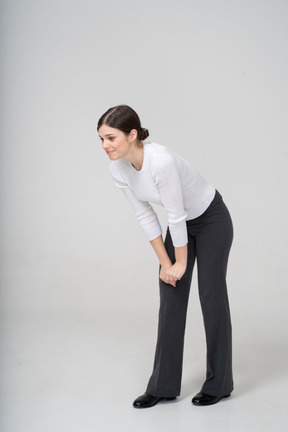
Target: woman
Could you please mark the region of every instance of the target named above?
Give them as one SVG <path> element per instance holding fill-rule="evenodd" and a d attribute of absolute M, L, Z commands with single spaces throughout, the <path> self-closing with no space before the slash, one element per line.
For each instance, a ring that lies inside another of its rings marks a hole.
<path fill-rule="evenodd" d="M 220 194 L 199 173 L 189 162 L 166 147 L 155 143 L 142 143 L 149 135 L 148 129 L 142 128 L 138 114 L 125 104 L 108 109 L 99 120 L 97 129 L 104 149 L 111 160 L 110 169 L 114 181 L 122 190 L 134 208 L 138 219 L 146 234 L 159 260 L 160 268 L 160 305 L 157 343 L 153 370 L 145 393 L 137 398 L 132 405 L 136 408 L 147 408 L 156 405 L 159 401 L 175 399 L 180 393 L 182 370 L 183 347 L 187 306 L 194 264 L 197 256 L 199 294 L 204 322 L 207 347 L 207 375 L 201 391 L 192 400 L 193 404 L 199 406 L 215 404 L 223 398 L 227 398 L 233 390 L 231 332 L 231 324 L 226 284 L 226 270 L 233 234 L 232 220 Z M 162 232 L 157 216 L 149 203 L 161 204 L 168 212 L 168 227 L 164 244 L 162 237 Z"/>

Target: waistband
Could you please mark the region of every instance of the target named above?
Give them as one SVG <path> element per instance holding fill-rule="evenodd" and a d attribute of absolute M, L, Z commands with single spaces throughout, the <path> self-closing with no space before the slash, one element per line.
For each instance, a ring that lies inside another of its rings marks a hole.
<path fill-rule="evenodd" d="M 198 220 L 202 218 L 208 213 L 209 213 L 214 206 L 222 202 L 223 202 L 223 200 L 222 195 L 218 192 L 220 191 L 216 190 L 215 195 L 212 201 L 208 207 L 201 215 L 196 218 L 186 221 L 187 225 L 189 225 L 189 222 L 193 223 Z"/>

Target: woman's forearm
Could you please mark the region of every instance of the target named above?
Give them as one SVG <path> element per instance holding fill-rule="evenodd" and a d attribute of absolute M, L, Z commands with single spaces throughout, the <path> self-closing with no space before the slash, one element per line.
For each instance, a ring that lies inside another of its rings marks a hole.
<path fill-rule="evenodd" d="M 168 283 L 175 287 L 176 287 L 176 282 L 181 279 L 186 270 L 187 260 L 187 245 L 180 247 L 174 247 L 176 261 L 173 265 L 170 259 L 165 246 L 163 242 L 162 236 L 160 236 L 150 242 L 158 258 L 161 267 L 160 272 L 160 278 L 166 283 Z"/>
<path fill-rule="evenodd" d="M 164 245 L 162 236 L 160 234 L 160 236 L 150 241 L 151 244 L 158 258 L 160 265 L 163 266 L 172 265 L 171 261 L 166 250 L 165 245 Z"/>
<path fill-rule="evenodd" d="M 155 239 L 151 241 L 150 242 L 158 258 L 161 265 L 165 265 L 171 262 L 163 242 L 162 236 L 160 236 Z M 182 264 L 186 266 L 187 264 L 187 245 L 182 246 L 184 247 L 174 247 L 175 255 L 175 261 Z"/>
<path fill-rule="evenodd" d="M 186 266 L 187 264 L 187 244 L 182 247 L 174 247 L 175 255 L 175 259 L 177 263 L 180 263 Z"/>

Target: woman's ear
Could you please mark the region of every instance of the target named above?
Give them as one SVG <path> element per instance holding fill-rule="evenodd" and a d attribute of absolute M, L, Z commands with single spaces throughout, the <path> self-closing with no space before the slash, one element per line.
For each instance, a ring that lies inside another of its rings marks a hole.
<path fill-rule="evenodd" d="M 130 135 L 129 135 L 132 141 L 136 140 L 138 137 L 138 133 L 136 129 L 133 129 L 130 131 Z"/>

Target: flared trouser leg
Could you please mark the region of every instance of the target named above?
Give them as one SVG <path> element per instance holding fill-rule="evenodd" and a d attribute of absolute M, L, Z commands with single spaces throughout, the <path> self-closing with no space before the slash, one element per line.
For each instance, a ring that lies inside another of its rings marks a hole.
<path fill-rule="evenodd" d="M 180 395 L 181 385 L 183 356 L 184 340 L 187 310 L 192 274 L 195 261 L 195 241 L 191 238 L 188 244 L 188 262 L 186 271 L 181 280 L 177 282 L 177 287 L 175 288 L 159 279 L 160 297 L 160 305 L 158 323 L 158 335 L 155 355 L 153 372 L 147 387 L 147 392 L 155 396 L 164 397 L 172 397 Z M 172 262 L 175 261 L 174 249 L 169 230 L 167 230 L 165 241 L 166 250 Z"/>
<path fill-rule="evenodd" d="M 226 278 L 228 259 L 233 237 L 233 228 L 230 215 L 219 193 L 214 203 L 206 216 L 206 222 L 204 226 L 197 234 L 197 262 L 199 294 L 202 311 L 205 330 L 207 351 L 206 378 L 201 391 L 204 393 L 215 396 L 223 396 L 231 393 L 233 389 L 232 362 L 232 332 L 229 303 L 226 282 Z M 195 232 L 195 228 L 192 228 L 192 232 Z"/>
<path fill-rule="evenodd" d="M 210 206 L 202 216 L 187 222 L 188 238 L 188 259 L 187 270 L 181 280 L 177 282 L 176 289 L 160 280 L 160 304 L 158 330 L 158 336 L 153 371 L 147 387 L 147 392 L 153 395 L 161 397 L 172 397 L 180 394 L 181 386 L 184 339 L 187 308 L 192 275 L 195 259 L 197 255 L 199 294 L 203 316 L 206 337 L 207 351 L 207 365 L 206 380 L 202 388 L 202 392 L 212 395 L 221 396 L 228 394 L 233 390 L 231 324 L 226 282 L 226 275 L 228 258 L 233 236 L 233 229 L 230 215 L 222 199 L 218 191 Z M 166 249 L 173 263 L 175 259 L 173 247 L 170 234 L 168 229 L 165 241 Z"/>

